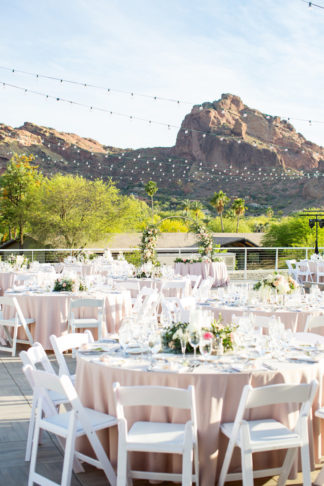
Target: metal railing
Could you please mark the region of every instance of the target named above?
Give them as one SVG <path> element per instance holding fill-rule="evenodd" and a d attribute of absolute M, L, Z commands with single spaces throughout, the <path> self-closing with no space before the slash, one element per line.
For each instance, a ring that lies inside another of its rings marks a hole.
<path fill-rule="evenodd" d="M 255 248 L 235 247 L 229 248 L 220 248 L 217 256 L 225 262 L 232 278 L 237 279 L 241 279 L 253 278 L 260 273 L 287 270 L 286 260 L 291 259 L 301 260 L 304 259 L 309 259 L 314 252 L 314 248 L 308 247 L 257 247 Z M 42 263 L 56 263 L 64 260 L 65 257 L 69 255 L 73 256 L 83 252 L 89 253 L 91 255 L 102 255 L 105 250 L 101 248 L 92 249 L 72 249 L 58 248 L 54 249 L 45 248 L 41 249 L 4 249 L 0 250 L 0 255 L 2 260 L 6 260 L 10 254 L 24 254 L 31 261 L 37 260 Z M 160 263 L 173 264 L 176 258 L 188 258 L 192 255 L 199 256 L 199 247 L 194 247 L 190 248 L 158 248 L 156 249 Z M 127 260 L 133 263 L 140 263 L 140 253 L 138 248 L 111 248 L 110 251 L 116 257 L 121 251 Z M 321 247 L 318 251 L 323 252 L 324 247 Z"/>

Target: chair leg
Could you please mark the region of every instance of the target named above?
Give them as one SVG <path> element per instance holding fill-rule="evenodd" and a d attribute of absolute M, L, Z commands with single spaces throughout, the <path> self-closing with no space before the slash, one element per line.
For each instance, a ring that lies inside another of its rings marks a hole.
<path fill-rule="evenodd" d="M 234 441 L 229 440 L 228 446 L 226 452 L 222 466 L 222 467 L 218 483 L 218 486 L 224 486 L 229 467 L 233 452 L 234 448 Z"/>
<path fill-rule="evenodd" d="M 28 430 L 27 441 L 26 446 L 25 461 L 30 461 L 31 456 L 32 444 L 33 437 L 35 425 L 36 404 L 36 402 L 34 398 L 33 399 L 31 413 Z"/>
<path fill-rule="evenodd" d="M 127 464 L 128 456 L 125 444 L 118 443 L 118 453 L 117 474 L 117 486 L 124 486 L 128 485 L 128 466 Z"/>
<path fill-rule="evenodd" d="M 253 468 L 252 455 L 250 451 L 244 450 L 242 447 L 241 452 L 242 474 L 242 480 L 243 486 L 253 486 L 254 482 L 253 481 Z"/>
<path fill-rule="evenodd" d="M 75 414 L 71 414 L 70 423 L 68 429 L 68 434 L 66 439 L 64 457 L 63 468 L 62 473 L 61 486 L 70 486 L 72 473 L 72 468 L 74 456 L 75 448 L 76 421 Z"/>
<path fill-rule="evenodd" d="M 13 335 L 12 350 L 12 356 L 15 356 L 16 354 L 17 335 L 18 333 L 18 327 L 16 324 L 13 331 Z"/>
<path fill-rule="evenodd" d="M 103 470 L 111 486 L 116 486 L 116 475 L 114 470 L 108 458 L 98 437 L 96 433 L 91 433 L 86 435 L 87 436 L 94 451 L 97 457 L 101 464 Z"/>
<path fill-rule="evenodd" d="M 30 466 L 28 482 L 28 486 L 33 486 L 34 480 L 33 481 L 34 474 L 36 471 L 36 463 L 38 447 L 40 428 L 39 419 L 40 421 L 39 411 L 38 409 L 37 413 L 33 439 L 32 444 L 32 450 Z"/>
<path fill-rule="evenodd" d="M 301 447 L 302 472 L 303 474 L 303 485 L 306 486 L 311 486 L 312 482 L 311 481 L 311 471 L 310 462 L 309 451 L 309 447 L 308 442 Z"/>
<path fill-rule="evenodd" d="M 183 454 L 182 461 L 182 486 L 192 486 L 192 449 L 190 450 L 185 450 Z"/>
<path fill-rule="evenodd" d="M 194 471 L 196 478 L 196 482 L 195 480 L 196 486 L 199 486 L 199 465 L 198 448 L 196 443 L 194 446 Z"/>
<path fill-rule="evenodd" d="M 294 461 L 297 453 L 297 448 L 289 448 L 287 452 L 282 468 L 282 471 L 279 478 L 277 486 L 284 486 L 286 483 Z"/>

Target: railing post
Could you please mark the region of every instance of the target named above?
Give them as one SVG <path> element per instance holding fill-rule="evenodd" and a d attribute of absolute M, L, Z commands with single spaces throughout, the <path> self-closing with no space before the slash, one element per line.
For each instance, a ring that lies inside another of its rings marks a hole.
<path fill-rule="evenodd" d="M 276 249 L 275 258 L 275 271 L 278 271 L 278 255 L 279 251 L 277 247 Z"/>
<path fill-rule="evenodd" d="M 244 251 L 244 278 L 246 281 L 247 277 L 247 248 L 245 248 Z"/>
<path fill-rule="evenodd" d="M 32 261 L 33 263 L 33 257 L 34 253 L 32 249 L 32 259 L 31 257 Z"/>

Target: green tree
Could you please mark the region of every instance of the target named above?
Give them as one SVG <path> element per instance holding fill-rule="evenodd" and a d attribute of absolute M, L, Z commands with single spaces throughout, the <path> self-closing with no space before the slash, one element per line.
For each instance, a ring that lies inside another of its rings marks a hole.
<path fill-rule="evenodd" d="M 239 220 L 241 216 L 243 216 L 246 210 L 245 201 L 243 198 L 236 198 L 233 202 L 231 207 L 233 210 L 236 216 L 237 220 L 236 228 L 236 232 L 238 232 L 239 226 Z"/>
<path fill-rule="evenodd" d="M 154 203 L 153 199 L 155 194 L 158 190 L 157 184 L 154 181 L 150 180 L 145 186 L 145 190 L 147 194 L 151 199 L 151 203 L 152 219 L 153 221 L 154 213 Z"/>
<path fill-rule="evenodd" d="M 221 227 L 221 231 L 224 232 L 223 219 L 223 215 L 224 209 L 226 205 L 230 200 L 225 193 L 221 190 L 218 192 L 214 192 L 214 194 L 211 200 L 210 199 L 210 204 L 216 209 L 218 214 L 220 217 Z"/>
<path fill-rule="evenodd" d="M 266 211 L 266 215 L 269 219 L 273 218 L 274 213 L 273 209 L 269 206 Z"/>
<path fill-rule="evenodd" d="M 123 229 L 125 223 L 124 219 L 128 201 L 121 197 L 117 188 L 110 181 L 106 183 L 101 180 L 91 181 L 79 176 L 56 174 L 53 178 L 44 180 L 39 196 L 39 210 L 32 219 L 33 234 L 45 244 L 49 243 L 58 247 L 63 246 L 73 248 L 83 246 L 90 242 L 98 241 L 109 233 L 116 232 Z"/>
<path fill-rule="evenodd" d="M 197 222 L 200 216 L 201 218 L 203 215 L 202 211 L 203 207 L 202 203 L 200 201 L 194 200 L 191 203 L 191 210 L 193 213 L 196 220 Z"/>
<path fill-rule="evenodd" d="M 188 199 L 184 199 L 181 203 L 181 206 L 187 218 L 190 213 L 191 208 L 192 204 L 192 201 Z"/>
<path fill-rule="evenodd" d="M 1 214 L 3 222 L 7 225 L 9 232 L 9 236 L 17 230 L 19 241 L 19 247 L 23 249 L 24 239 L 24 235 L 31 216 L 36 209 L 37 199 L 37 192 L 40 186 L 42 180 L 42 176 L 38 171 L 38 167 L 30 164 L 34 159 L 34 155 L 20 155 L 14 154 L 1 178 L 0 183 L 1 190 L 0 194 Z"/>
<path fill-rule="evenodd" d="M 267 229 L 264 237 L 262 243 L 266 246 L 293 247 L 300 246 L 310 246 L 314 244 L 315 238 L 315 228 L 311 229 L 309 226 L 308 218 L 295 215 L 282 218 L 279 222 L 272 223 Z M 324 231 L 319 230 L 319 246 L 324 246 Z"/>

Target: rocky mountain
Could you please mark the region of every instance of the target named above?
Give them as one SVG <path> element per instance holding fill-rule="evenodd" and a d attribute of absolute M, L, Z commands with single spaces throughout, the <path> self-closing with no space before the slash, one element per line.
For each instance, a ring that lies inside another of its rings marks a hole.
<path fill-rule="evenodd" d="M 244 197 L 251 208 L 273 207 L 287 212 L 305 207 L 324 205 L 324 148 L 306 140 L 301 133 L 297 133 L 290 121 L 264 114 L 245 105 L 239 97 L 231 94 L 223 94 L 220 100 L 195 105 L 183 121 L 174 147 L 158 147 L 133 150 L 105 146 L 92 139 L 80 137 L 74 134 L 58 132 L 54 129 L 43 127 L 27 122 L 21 127 L 15 129 L 0 123 L 0 170 L 4 170 L 13 153 L 33 153 L 41 170 L 48 175 L 58 172 L 80 174 L 89 178 L 112 178 L 124 193 L 143 194 L 143 183 L 150 179 L 155 180 L 159 187 L 158 195 L 163 198 L 171 197 L 208 200 L 213 193 L 221 189 L 231 196 Z"/>

